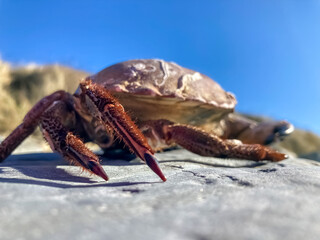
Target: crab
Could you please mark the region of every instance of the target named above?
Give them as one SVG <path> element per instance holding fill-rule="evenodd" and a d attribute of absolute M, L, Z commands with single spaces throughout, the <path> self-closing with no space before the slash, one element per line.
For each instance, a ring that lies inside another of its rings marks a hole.
<path fill-rule="evenodd" d="M 86 147 L 85 142 L 93 141 L 105 150 L 118 148 L 122 144 L 146 163 L 162 180 L 166 182 L 166 178 L 161 170 L 154 153 L 173 146 L 178 145 L 194 153 L 204 156 L 247 159 L 258 161 L 268 160 L 273 161 L 279 161 L 285 159 L 287 155 L 263 146 L 288 135 L 293 131 L 293 126 L 286 121 L 258 123 L 233 113 L 236 102 L 234 95 L 223 90 L 220 85 L 208 77 L 200 73 L 180 66 L 172 62 L 154 59 L 146 60 L 131 60 L 113 65 L 81 81 L 78 89 L 73 95 L 62 90 L 55 92 L 36 103 L 24 118 L 22 123 L 0 144 L 0 162 L 7 158 L 16 147 L 40 125 L 41 130 L 52 150 L 61 154 L 64 158 L 90 172 L 108 181 L 108 177 L 100 163 L 99 157 Z"/>

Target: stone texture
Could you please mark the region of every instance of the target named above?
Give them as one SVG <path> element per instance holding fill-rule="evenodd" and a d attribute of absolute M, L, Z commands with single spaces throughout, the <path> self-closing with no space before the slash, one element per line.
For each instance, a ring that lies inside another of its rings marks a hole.
<path fill-rule="evenodd" d="M 158 154 L 162 168 L 168 179 L 164 184 L 144 165 L 136 161 L 129 163 L 125 161 L 103 161 L 104 167 L 110 178 L 108 183 L 96 177 L 81 173 L 78 167 L 68 165 L 55 154 L 41 153 L 37 154 L 13 155 L 0 166 L 0 201 L 0 239 L 146 239 L 276 239 L 318 239 L 320 235 L 320 163 L 302 159 L 291 159 L 276 163 L 267 163 L 257 164 L 250 161 L 217 159 L 200 157 L 184 150 L 176 150 Z"/>

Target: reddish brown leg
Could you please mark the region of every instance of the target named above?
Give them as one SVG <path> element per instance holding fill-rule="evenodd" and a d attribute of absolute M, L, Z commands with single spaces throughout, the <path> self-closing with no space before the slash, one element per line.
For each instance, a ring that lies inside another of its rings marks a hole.
<path fill-rule="evenodd" d="M 66 159 L 75 164 L 80 166 L 84 169 L 101 177 L 107 181 L 108 177 L 100 164 L 99 158 L 85 146 L 83 142 L 77 137 L 72 133 L 67 130 L 62 124 L 62 119 L 58 116 L 65 115 L 65 112 L 63 108 L 66 103 L 58 102 L 44 113 L 42 117 L 41 124 L 42 131 L 45 138 L 48 142 L 52 150 L 58 152 Z"/>
<path fill-rule="evenodd" d="M 69 133 L 62 124 L 61 116 L 64 116 L 64 122 L 68 121 L 69 114 L 66 110 L 66 104 L 63 102 L 71 102 L 71 95 L 63 91 L 58 91 L 42 99 L 28 112 L 23 121 L 0 145 L 0 162 L 7 158 L 16 147 L 27 137 L 33 132 L 41 121 L 41 124 L 44 136 L 47 140 L 53 150 L 61 153 L 64 157 L 81 166 L 85 169 L 107 180 L 108 178 L 103 169 L 100 165 L 98 157 L 93 154 L 90 150 L 86 148 L 82 141 L 70 132 Z"/>
<path fill-rule="evenodd" d="M 23 140 L 31 134 L 35 129 L 39 123 L 41 116 L 48 107 L 55 101 L 65 99 L 70 97 L 70 95 L 63 91 L 58 91 L 45 97 L 38 102 L 26 115 L 22 123 L 0 144 L 0 163 L 9 156 L 15 148 L 19 146 Z"/>
<path fill-rule="evenodd" d="M 258 144 L 244 144 L 238 140 L 224 140 L 212 134 L 210 134 L 196 127 L 174 123 L 166 120 L 160 120 L 156 121 L 150 121 L 145 123 L 145 125 L 153 129 L 153 134 L 157 134 L 157 137 L 165 140 L 168 145 L 175 143 L 194 153 L 204 156 L 222 157 L 248 159 L 258 161 L 262 160 L 279 161 L 285 159 L 286 155 L 275 151 Z"/>
<path fill-rule="evenodd" d="M 102 123 L 105 124 L 107 129 L 111 127 L 115 133 L 130 149 L 133 152 L 138 156 L 164 181 L 167 181 L 161 170 L 152 150 L 143 134 L 142 134 L 138 128 L 125 112 L 121 104 L 105 89 L 101 86 L 94 84 L 89 80 L 86 80 L 81 82 L 80 86 L 82 93 L 81 92 L 82 104 L 86 106 L 91 115 L 101 120 Z"/>

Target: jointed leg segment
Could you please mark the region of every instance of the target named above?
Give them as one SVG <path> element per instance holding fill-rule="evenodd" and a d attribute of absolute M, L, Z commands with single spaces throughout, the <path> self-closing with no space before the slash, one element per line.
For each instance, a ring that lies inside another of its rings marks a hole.
<path fill-rule="evenodd" d="M 82 92 L 81 97 L 82 101 L 85 101 L 87 108 L 91 115 L 99 119 L 102 123 L 106 125 L 106 128 L 113 129 L 117 137 L 121 139 L 130 149 L 133 152 L 138 156 L 164 181 L 166 181 L 166 179 L 160 168 L 152 150 L 147 141 L 145 137 L 125 112 L 122 106 L 115 98 L 111 96 L 107 90 L 100 86 L 95 84 L 92 84 L 90 80 L 86 80 L 81 82 L 80 87 Z"/>
<path fill-rule="evenodd" d="M 157 137 L 163 138 L 169 145 L 175 143 L 194 153 L 204 156 L 209 156 L 229 158 L 239 158 L 259 161 L 263 160 L 278 161 L 285 159 L 286 155 L 275 151 L 258 144 L 243 144 L 241 141 L 228 139 L 224 140 L 213 134 L 208 133 L 196 127 L 182 124 L 178 124 L 165 120 L 159 120 L 155 121 L 149 121 L 145 123 L 145 126 L 150 126 L 157 135 Z"/>
<path fill-rule="evenodd" d="M 7 158 L 17 146 L 21 144 L 23 140 L 31 134 L 32 134 L 35 129 L 38 125 L 40 121 L 42 114 L 56 101 L 66 99 L 72 96 L 64 91 L 58 91 L 46 97 L 41 100 L 35 105 L 33 107 L 27 114 L 24 118 L 23 122 L 0 144 L 0 162 Z"/>
<path fill-rule="evenodd" d="M 63 91 L 58 91 L 42 99 L 28 112 L 23 121 L 0 145 L 0 162 L 4 160 L 20 143 L 34 131 L 36 127 L 40 124 L 42 128 L 44 137 L 45 137 L 53 151 L 57 151 L 64 157 L 72 162 L 81 166 L 85 169 L 100 176 L 106 180 L 109 179 L 108 178 L 100 164 L 98 157 L 85 147 L 84 143 L 65 128 L 62 123 L 62 119 L 56 116 L 64 116 L 65 112 L 61 110 L 65 104 L 70 101 L 71 95 Z"/>
<path fill-rule="evenodd" d="M 22 124 L 17 127 L 0 145 L 0 162 L 4 160 L 25 138 L 33 132 L 39 123 L 42 128 L 44 136 L 47 140 L 53 150 L 58 152 L 65 158 L 91 172 L 107 180 L 108 178 L 100 164 L 98 157 L 89 150 L 80 139 L 70 132 L 66 126 L 68 122 L 67 116 L 71 115 L 65 110 L 73 101 L 71 95 L 63 91 L 58 91 L 40 100 L 28 113 L 25 117 Z M 90 80 L 85 80 L 80 85 L 82 92 L 80 96 L 82 107 L 86 108 L 91 115 L 105 125 L 106 129 L 112 129 L 118 137 L 122 139 L 129 148 L 138 156 L 164 181 L 167 181 L 159 166 L 151 148 L 148 144 L 146 139 L 137 127 L 128 116 L 119 102 L 115 99 L 102 87 L 95 84 L 92 84 Z M 71 107 L 73 112 L 74 113 L 73 107 Z"/>
<path fill-rule="evenodd" d="M 66 104 L 60 101 L 58 102 L 43 114 L 41 122 L 42 131 L 45 138 L 48 142 L 53 151 L 57 151 L 59 153 L 67 160 L 76 165 L 78 165 L 84 169 L 101 177 L 107 181 L 108 177 L 100 164 L 99 158 L 91 151 L 86 147 L 82 140 L 77 137 L 71 132 L 66 129 L 62 124 L 62 119 L 58 117 L 61 110 L 60 106 Z"/>

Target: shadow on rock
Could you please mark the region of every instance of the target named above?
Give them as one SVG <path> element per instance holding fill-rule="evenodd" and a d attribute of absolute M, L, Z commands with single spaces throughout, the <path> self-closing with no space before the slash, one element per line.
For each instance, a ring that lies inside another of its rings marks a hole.
<path fill-rule="evenodd" d="M 0 182 L 31 184 L 63 188 L 72 188 L 89 187 L 86 185 L 78 185 L 82 183 L 88 184 L 92 187 L 109 186 L 107 187 L 118 186 L 126 186 L 140 184 L 127 182 L 119 183 L 105 183 L 101 184 L 101 182 L 93 180 L 89 177 L 75 175 L 63 168 L 59 168 L 56 166 L 68 166 L 69 164 L 56 153 L 32 153 L 30 154 L 25 154 L 11 155 L 4 163 L 0 165 L 0 174 L 3 173 L 2 167 L 9 167 L 16 170 L 20 173 L 26 176 L 34 179 L 5 178 L 0 178 Z M 112 160 L 110 161 L 103 161 L 101 165 L 112 165 L 116 166 L 135 165 L 139 165 L 144 163 L 129 163 L 128 161 L 120 160 Z M 79 167 L 79 174 L 81 171 Z M 65 183 L 58 183 L 60 182 L 67 182 Z"/>
<path fill-rule="evenodd" d="M 18 166 L 16 167 L 12 167 L 21 173 L 29 177 L 40 179 L 43 179 L 57 181 L 71 182 L 78 183 L 94 183 L 98 181 L 91 180 L 89 177 L 81 176 L 75 176 L 70 173 L 64 169 L 58 168 L 54 166 L 48 166 L 42 167 L 38 169 L 35 169 L 35 167 L 25 166 Z"/>
<path fill-rule="evenodd" d="M 59 188 L 69 189 L 74 188 L 86 188 L 107 187 L 121 187 L 137 185 L 145 184 L 162 183 L 160 182 L 127 182 L 107 183 L 102 183 L 80 185 L 80 184 L 76 185 L 64 183 L 60 183 L 54 182 L 45 181 L 29 179 L 8 178 L 0 178 L 0 182 L 20 184 L 37 185 Z"/>
<path fill-rule="evenodd" d="M 268 164 L 268 162 L 254 162 L 245 164 L 237 165 L 231 165 L 226 159 L 226 164 L 218 163 L 212 163 L 205 161 L 196 160 L 184 159 L 179 160 L 175 159 L 176 160 L 162 160 L 158 162 L 163 163 L 173 163 L 180 162 L 197 164 L 202 165 L 213 167 L 224 168 L 234 168 L 249 167 L 253 168 L 258 166 L 262 166 Z"/>

